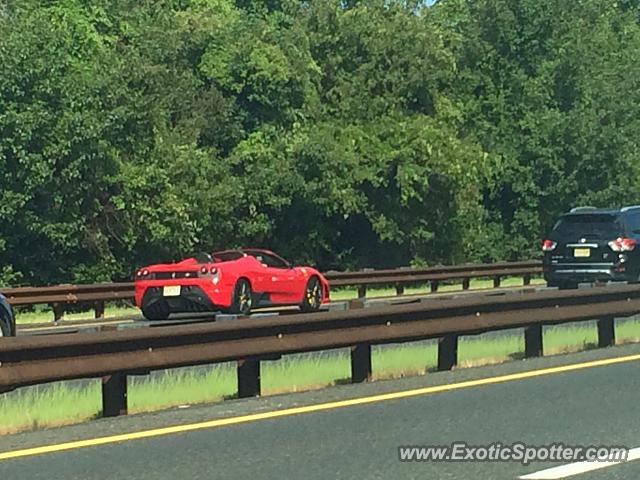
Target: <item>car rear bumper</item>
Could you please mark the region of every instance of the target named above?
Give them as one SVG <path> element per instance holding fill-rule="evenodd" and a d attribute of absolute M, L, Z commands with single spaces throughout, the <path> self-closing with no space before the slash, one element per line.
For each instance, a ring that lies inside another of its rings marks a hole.
<path fill-rule="evenodd" d="M 204 291 L 201 287 L 193 285 L 183 285 L 180 290 L 180 295 L 174 296 L 165 296 L 163 293 L 163 287 L 148 287 L 144 293 L 141 302 L 141 308 L 147 308 L 152 306 L 158 302 L 163 302 L 167 304 L 171 312 L 205 312 L 218 310 L 224 306 L 216 305 Z"/>
<path fill-rule="evenodd" d="M 591 264 L 583 263 L 567 263 L 561 264 L 544 265 L 544 278 L 548 283 L 555 284 L 565 282 L 571 282 L 578 283 L 583 282 L 606 281 L 629 281 L 631 276 L 627 270 L 626 265 L 622 264 L 604 263 Z"/>
<path fill-rule="evenodd" d="M 135 299 L 137 307 L 144 308 L 161 301 L 169 306 L 171 312 L 192 312 L 213 311 L 228 308 L 231 303 L 231 294 L 232 288 L 225 284 L 213 284 L 210 280 L 196 279 L 176 279 L 174 280 L 143 280 L 135 282 Z M 164 287 L 180 287 L 179 295 L 165 295 Z"/>

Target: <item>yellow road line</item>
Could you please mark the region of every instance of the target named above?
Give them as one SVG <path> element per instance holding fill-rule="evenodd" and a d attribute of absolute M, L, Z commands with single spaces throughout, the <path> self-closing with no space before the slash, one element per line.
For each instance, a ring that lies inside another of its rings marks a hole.
<path fill-rule="evenodd" d="M 224 418 L 201 422 L 102 437 L 4 452 L 0 452 L 0 460 L 11 459 L 121 442 L 205 429 L 239 424 L 293 415 L 324 411 L 352 406 L 368 404 L 423 395 L 458 390 L 473 387 L 500 383 L 603 366 L 640 360 L 640 354 L 585 362 L 472 380 L 375 395 L 351 399 L 283 409 L 234 417 Z"/>

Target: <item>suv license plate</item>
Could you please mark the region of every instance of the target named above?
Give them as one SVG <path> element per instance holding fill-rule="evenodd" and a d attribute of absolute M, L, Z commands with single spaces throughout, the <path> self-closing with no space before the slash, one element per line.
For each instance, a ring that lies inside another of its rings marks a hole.
<path fill-rule="evenodd" d="M 574 249 L 574 257 L 590 257 L 591 253 L 589 248 L 578 248 Z"/>
<path fill-rule="evenodd" d="M 179 296 L 181 292 L 181 288 L 178 284 L 177 286 L 164 286 L 163 289 L 163 296 L 167 297 L 172 296 Z"/>

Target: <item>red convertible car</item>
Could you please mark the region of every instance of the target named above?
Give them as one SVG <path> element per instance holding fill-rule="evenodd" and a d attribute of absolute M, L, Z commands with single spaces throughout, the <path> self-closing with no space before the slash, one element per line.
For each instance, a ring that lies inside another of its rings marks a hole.
<path fill-rule="evenodd" d="M 216 252 L 210 255 L 205 253 L 172 264 L 156 264 L 140 268 L 135 275 L 135 299 L 145 318 L 152 320 L 166 320 L 170 313 L 220 311 L 246 315 L 255 307 L 297 305 L 304 311 L 314 311 L 329 300 L 329 284 L 322 274 L 314 268 L 305 266 L 293 266 L 271 251 L 259 249 L 238 249 Z"/>

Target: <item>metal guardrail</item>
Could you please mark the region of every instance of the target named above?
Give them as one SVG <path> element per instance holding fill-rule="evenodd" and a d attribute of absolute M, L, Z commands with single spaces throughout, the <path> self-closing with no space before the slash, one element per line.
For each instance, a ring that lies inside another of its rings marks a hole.
<path fill-rule="evenodd" d="M 526 357 L 542 356 L 543 348 L 542 325 L 598 319 L 599 347 L 615 344 L 614 317 L 624 317 L 640 313 L 640 285 L 626 285 L 571 291 L 543 291 L 496 297 L 476 296 L 434 301 L 430 300 L 383 307 L 359 308 L 364 302 L 354 300 L 349 310 L 262 318 L 240 321 L 99 333 L 80 333 L 41 337 L 18 337 L 0 341 L 0 391 L 59 380 L 102 377 L 103 416 L 112 416 L 126 413 L 127 375 L 145 374 L 153 370 L 214 363 L 234 360 L 238 362 L 238 396 L 243 397 L 260 395 L 260 361 L 276 359 L 285 354 L 351 347 L 352 382 L 361 382 L 371 377 L 371 345 L 439 338 L 437 370 L 447 370 L 456 366 L 458 336 L 511 328 L 524 327 Z"/>
<path fill-rule="evenodd" d="M 508 276 L 522 276 L 524 286 L 529 284 L 531 276 L 542 273 L 542 263 L 534 260 L 524 262 L 506 262 L 490 264 L 478 264 L 421 268 L 405 268 L 381 270 L 366 270 L 355 272 L 326 272 L 325 275 L 332 287 L 354 286 L 358 287 L 358 298 L 366 298 L 366 288 L 370 285 L 395 285 L 397 294 L 403 294 L 405 285 L 413 283 L 430 283 L 432 292 L 436 292 L 441 282 L 451 280 L 462 280 L 463 289 L 468 289 L 472 278 L 492 278 L 494 287 L 499 287 L 501 278 Z M 54 321 L 61 320 L 65 310 L 65 305 L 81 302 L 94 302 L 95 318 L 103 318 L 105 301 L 130 300 L 134 297 L 134 282 L 122 283 L 72 284 L 38 287 L 24 287 L 0 289 L 12 305 L 17 306 L 49 304 L 53 307 Z"/>
<path fill-rule="evenodd" d="M 105 301 L 130 300 L 134 298 L 134 282 L 125 283 L 108 283 L 86 284 L 64 284 L 52 286 L 34 287 L 21 287 L 0 289 L 0 293 L 6 296 L 12 306 L 26 306 L 42 304 L 48 304 L 52 306 L 55 321 L 60 320 L 64 313 L 66 304 L 74 304 L 80 302 L 94 302 L 95 318 L 103 318 Z"/>

